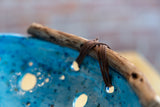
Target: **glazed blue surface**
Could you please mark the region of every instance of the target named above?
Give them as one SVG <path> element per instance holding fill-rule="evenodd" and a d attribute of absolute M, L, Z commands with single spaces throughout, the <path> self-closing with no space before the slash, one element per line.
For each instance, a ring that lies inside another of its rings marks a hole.
<path fill-rule="evenodd" d="M 4 36 L 2 33 L 0 36 L 0 96 L 0 107 L 61 107 L 72 107 L 73 102 L 77 95 L 84 93 L 88 96 L 88 100 L 85 107 L 108 107 L 112 106 L 133 107 L 139 107 L 141 106 L 138 98 L 126 80 L 112 68 L 110 68 L 110 73 L 112 77 L 112 82 L 115 88 L 115 92 L 111 94 L 106 93 L 105 89 L 105 85 L 103 81 L 98 63 L 96 60 L 88 56 L 85 59 L 80 67 L 80 72 L 75 72 L 70 69 L 71 64 L 75 60 L 79 53 L 78 52 L 68 48 L 59 46 L 51 43 L 31 38 L 16 37 L 12 34 L 8 34 L 8 36 Z M 22 90 L 19 84 L 22 78 L 26 73 L 34 74 L 37 78 L 37 83 L 35 87 L 30 91 L 26 91 Z M 44 82 L 47 77 L 50 81 L 42 86 L 38 85 Z M 64 80 L 59 79 L 62 75 L 66 76 Z M 33 66 L 29 66 L 29 62 L 33 62 Z M 37 75 L 38 72 L 41 75 Z"/>

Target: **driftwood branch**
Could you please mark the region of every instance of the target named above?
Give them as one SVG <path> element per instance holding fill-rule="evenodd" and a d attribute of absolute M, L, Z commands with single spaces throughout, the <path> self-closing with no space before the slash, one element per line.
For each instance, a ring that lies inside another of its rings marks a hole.
<path fill-rule="evenodd" d="M 157 95 L 154 91 L 146 78 L 142 73 L 142 72 L 137 69 L 133 64 L 123 57 L 114 51 L 110 49 L 107 49 L 107 53 L 109 64 L 109 65 L 115 69 L 123 76 L 124 76 L 131 86 L 138 96 L 142 105 L 144 106 L 151 107 L 159 107 L 160 105 L 159 97 Z M 71 34 L 66 33 L 56 30 L 43 26 L 39 24 L 33 23 L 30 27 L 29 26 L 28 33 L 32 35 L 33 37 L 41 39 L 54 43 L 64 46 L 66 46 L 75 49 L 79 51 L 80 50 L 80 46 L 87 41 L 87 39 Z M 97 51 L 97 49 L 96 47 L 88 54 L 95 58 L 97 58 L 95 51 Z"/>

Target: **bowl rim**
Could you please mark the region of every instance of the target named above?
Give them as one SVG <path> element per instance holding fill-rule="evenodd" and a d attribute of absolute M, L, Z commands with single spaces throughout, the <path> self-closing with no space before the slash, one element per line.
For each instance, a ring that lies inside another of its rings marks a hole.
<path fill-rule="evenodd" d="M 6 36 L 19 37 L 24 37 L 22 38 L 30 37 L 23 34 L 15 33 L 0 33 L 0 36 Z"/>

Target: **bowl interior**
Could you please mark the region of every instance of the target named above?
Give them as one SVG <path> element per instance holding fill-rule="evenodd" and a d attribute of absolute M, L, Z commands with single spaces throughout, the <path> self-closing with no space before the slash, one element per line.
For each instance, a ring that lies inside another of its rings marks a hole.
<path fill-rule="evenodd" d="M 32 38 L 18 37 L 14 34 L 7 35 L 1 34 L 0 39 L 0 93 L 0 107 L 10 107 L 14 105 L 14 107 L 22 107 L 26 106 L 37 107 L 67 107 L 76 106 L 77 99 L 84 95 L 82 99 L 86 97 L 86 102 L 79 102 L 82 103 L 87 107 L 95 107 L 118 106 L 124 106 L 137 107 L 141 106 L 138 98 L 126 80 L 118 73 L 114 69 L 110 68 L 110 74 L 112 78 L 112 82 L 115 88 L 114 93 L 110 94 L 105 92 L 105 85 L 102 78 L 100 69 L 97 61 L 89 56 L 87 56 L 80 67 L 80 71 L 76 72 L 71 69 L 71 63 L 75 60 L 79 53 L 78 52 L 68 48 L 59 46 L 51 43 L 36 39 Z"/>

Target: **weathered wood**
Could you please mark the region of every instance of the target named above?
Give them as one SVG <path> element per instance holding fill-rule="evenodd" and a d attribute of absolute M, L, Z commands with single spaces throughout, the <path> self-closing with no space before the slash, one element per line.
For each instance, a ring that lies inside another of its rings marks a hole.
<path fill-rule="evenodd" d="M 107 49 L 107 53 L 109 64 L 112 68 L 116 69 L 119 73 L 125 77 L 131 86 L 138 96 L 143 106 L 152 107 L 159 107 L 160 105 L 160 101 L 159 97 L 154 91 L 146 78 L 142 73 L 142 72 L 137 69 L 133 64 L 123 57 L 114 51 L 110 49 Z M 66 46 L 75 49 L 79 51 L 80 50 L 80 46 L 87 41 L 87 39 L 71 34 L 66 33 L 43 26 L 39 24 L 34 23 L 29 27 L 28 32 L 28 33 L 32 35 L 32 37 L 38 38 L 41 39 L 54 43 L 64 46 Z M 97 47 L 96 47 L 88 54 L 95 58 L 97 58 L 95 51 L 97 51 Z"/>

